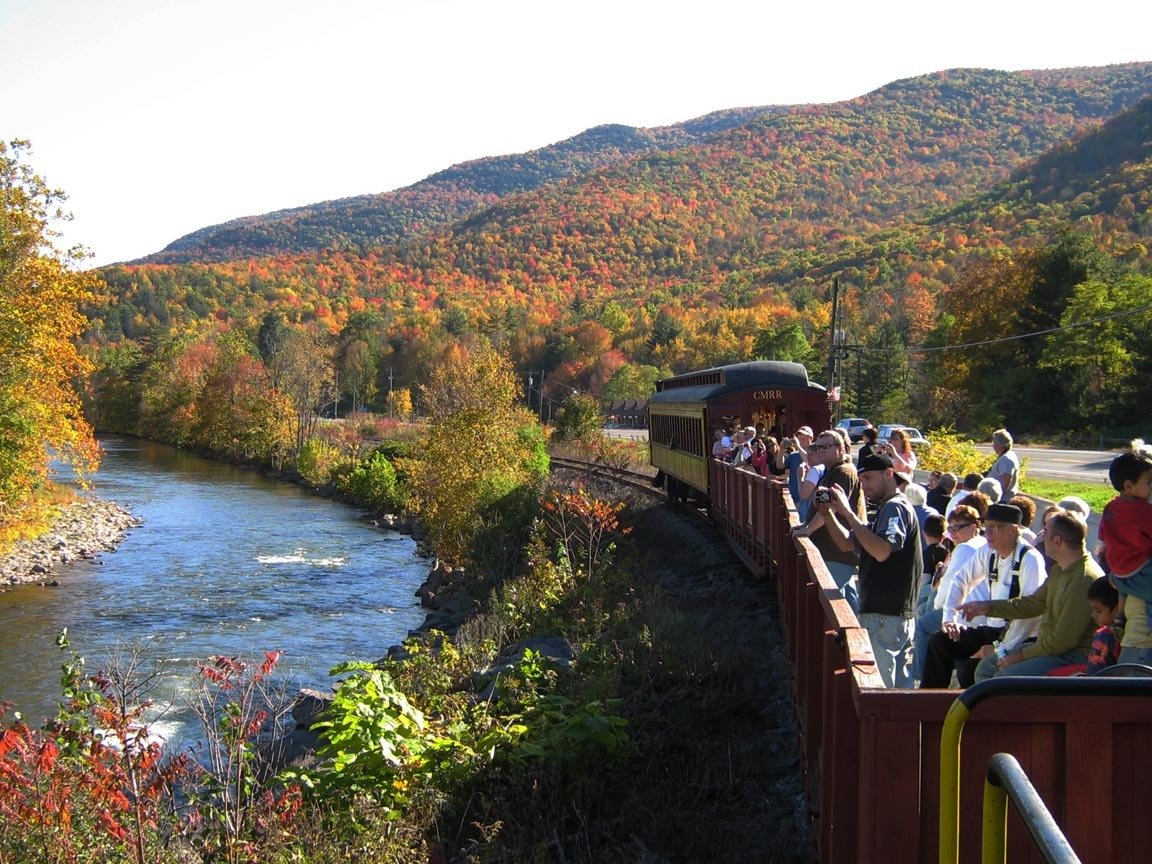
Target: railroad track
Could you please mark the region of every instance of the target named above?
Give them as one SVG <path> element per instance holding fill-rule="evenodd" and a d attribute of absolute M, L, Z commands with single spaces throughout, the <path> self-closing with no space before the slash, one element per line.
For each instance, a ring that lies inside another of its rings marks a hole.
<path fill-rule="evenodd" d="M 552 467 L 581 472 L 596 476 L 605 477 L 659 497 L 666 497 L 664 490 L 652 485 L 652 476 L 643 473 L 608 465 L 604 463 L 565 457 L 551 456 L 550 460 Z"/>

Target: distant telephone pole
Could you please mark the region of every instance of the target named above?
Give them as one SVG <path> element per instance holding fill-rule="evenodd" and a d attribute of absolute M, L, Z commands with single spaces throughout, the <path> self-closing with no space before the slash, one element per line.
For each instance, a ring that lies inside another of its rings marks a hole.
<path fill-rule="evenodd" d="M 828 362 L 826 385 L 829 390 L 833 387 L 836 367 L 837 355 L 838 299 L 838 277 L 834 277 L 832 288 L 832 306 L 830 326 Z"/>

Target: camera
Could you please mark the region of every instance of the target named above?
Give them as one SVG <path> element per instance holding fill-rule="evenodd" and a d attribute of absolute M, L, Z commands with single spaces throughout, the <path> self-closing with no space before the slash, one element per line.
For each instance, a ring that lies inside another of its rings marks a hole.
<path fill-rule="evenodd" d="M 813 498 L 814 502 L 818 504 L 830 504 L 832 501 L 832 495 L 829 489 L 825 488 L 819 488 L 814 491 Z"/>

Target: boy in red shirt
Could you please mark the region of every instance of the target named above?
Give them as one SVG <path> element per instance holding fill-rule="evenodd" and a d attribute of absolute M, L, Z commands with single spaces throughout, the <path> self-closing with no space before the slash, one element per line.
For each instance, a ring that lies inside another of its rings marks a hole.
<path fill-rule="evenodd" d="M 1139 439 L 1132 442 L 1132 449 L 1115 457 L 1109 468 L 1109 479 L 1119 494 L 1104 507 L 1098 536 L 1104 545 L 1104 558 L 1120 594 L 1132 594 L 1146 601 L 1152 600 L 1152 504 L 1149 500 L 1152 495 L 1152 450 Z"/>

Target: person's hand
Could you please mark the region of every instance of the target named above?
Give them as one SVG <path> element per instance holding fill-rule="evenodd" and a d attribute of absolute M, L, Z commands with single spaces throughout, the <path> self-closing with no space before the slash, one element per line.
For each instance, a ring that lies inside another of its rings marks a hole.
<path fill-rule="evenodd" d="M 960 625 L 955 622 L 943 622 L 941 628 L 941 632 L 945 633 L 953 642 L 958 641 L 963 629 Z"/>
<path fill-rule="evenodd" d="M 959 605 L 956 611 L 966 619 L 971 620 L 971 619 L 989 614 L 990 606 L 990 601 L 973 601 Z"/>
<path fill-rule="evenodd" d="M 836 485 L 832 485 L 822 488 L 826 489 L 830 497 L 830 502 L 826 505 L 818 505 L 822 507 L 827 507 L 840 514 L 849 512 L 848 501 L 847 497 L 842 489 Z"/>
<path fill-rule="evenodd" d="M 1004 669 L 1023 661 L 1022 652 L 1014 652 L 998 660 L 997 665 L 999 669 Z"/>

